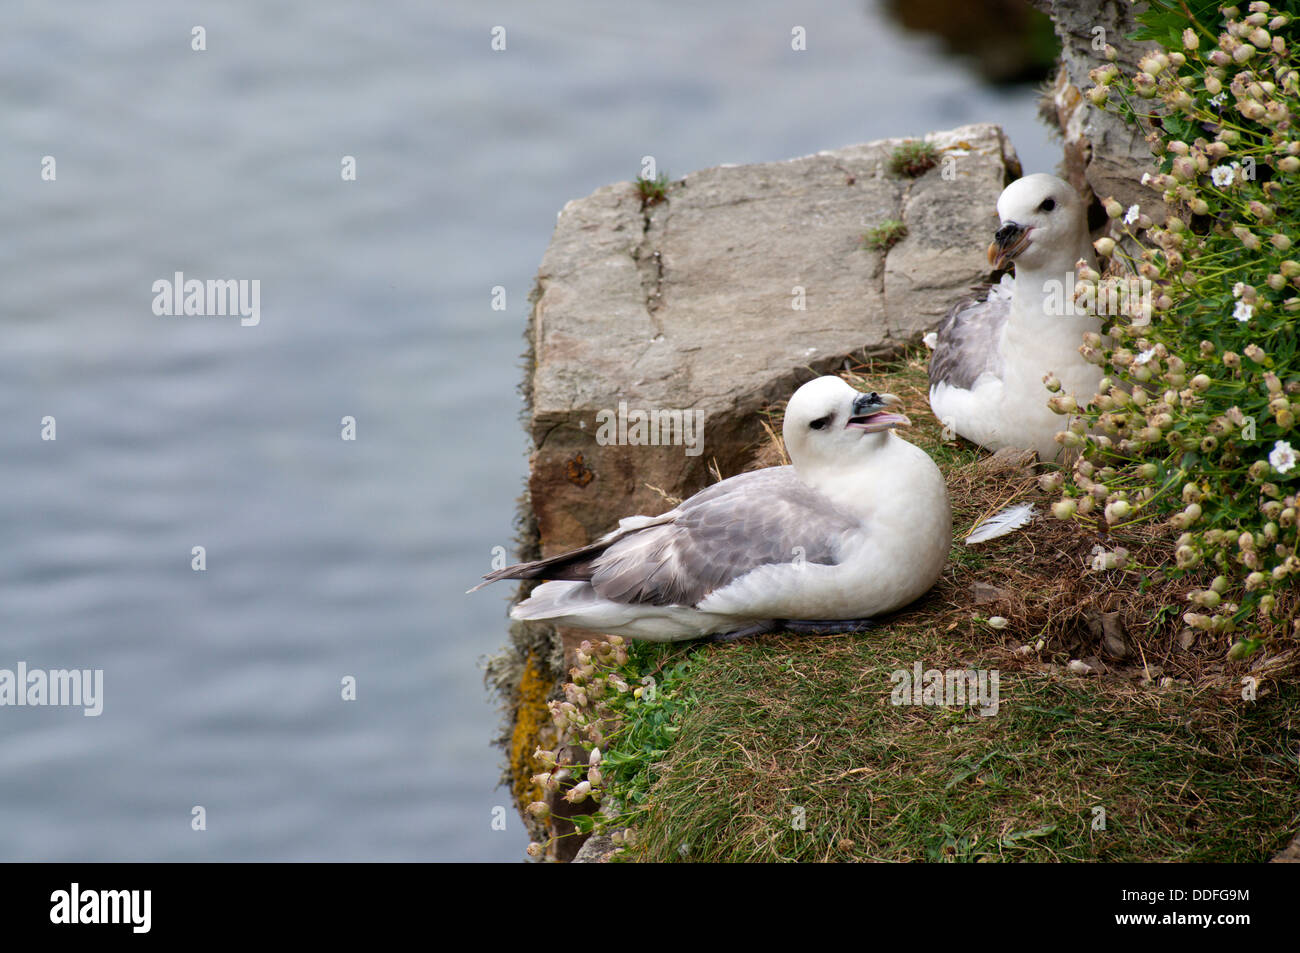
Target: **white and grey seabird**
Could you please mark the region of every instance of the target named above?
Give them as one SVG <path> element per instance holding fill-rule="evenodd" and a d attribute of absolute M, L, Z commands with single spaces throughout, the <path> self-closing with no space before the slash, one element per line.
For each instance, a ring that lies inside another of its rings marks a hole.
<path fill-rule="evenodd" d="M 1054 413 L 1046 404 L 1051 396 L 1042 380 L 1050 372 L 1061 380 L 1061 395 L 1072 395 L 1081 407 L 1091 400 L 1102 377 L 1100 368 L 1085 361 L 1078 351 L 1085 333 L 1100 330 L 1101 322 L 1094 314 L 1075 314 L 1069 289 L 1079 258 L 1096 267 L 1088 230 L 1086 205 L 1072 186 L 1053 175 L 1033 174 L 1011 183 L 996 203 L 1001 224 L 988 251 L 989 263 L 999 270 L 1015 262 L 1015 280 L 1006 277 L 983 298 L 958 302 L 940 324 L 929 366 L 931 408 L 939 420 L 970 441 L 992 450 L 1010 447 L 1035 449 L 1043 460 L 1055 459 L 1060 450 L 1054 435 L 1068 426 L 1068 418 Z"/>
<path fill-rule="evenodd" d="M 865 628 L 871 618 L 905 606 L 926 592 L 941 574 L 951 543 L 951 517 L 946 485 L 938 468 L 927 454 L 892 431 L 910 420 L 892 409 L 900 401 L 891 395 L 859 392 L 838 377 L 825 376 L 803 384 L 789 400 L 782 432 L 792 465 L 741 473 L 707 488 L 662 515 L 623 518 L 616 529 L 589 546 L 543 560 L 511 566 L 486 575 L 484 584 L 501 579 L 549 579 L 510 612 L 513 617 L 648 640 L 727 639 L 777 630 L 812 633 L 852 631 Z"/>

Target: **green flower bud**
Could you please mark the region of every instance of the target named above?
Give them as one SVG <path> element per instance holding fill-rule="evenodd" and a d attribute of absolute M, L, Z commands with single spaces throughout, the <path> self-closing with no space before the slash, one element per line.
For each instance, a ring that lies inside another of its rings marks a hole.
<path fill-rule="evenodd" d="M 1075 514 L 1077 506 L 1074 500 L 1070 499 L 1064 499 L 1052 505 L 1053 515 L 1059 520 L 1067 520 L 1072 518 Z"/>
<path fill-rule="evenodd" d="M 1132 506 L 1126 500 L 1118 500 L 1107 505 L 1104 512 L 1105 518 L 1108 524 L 1114 524 L 1128 517 L 1132 511 Z"/>

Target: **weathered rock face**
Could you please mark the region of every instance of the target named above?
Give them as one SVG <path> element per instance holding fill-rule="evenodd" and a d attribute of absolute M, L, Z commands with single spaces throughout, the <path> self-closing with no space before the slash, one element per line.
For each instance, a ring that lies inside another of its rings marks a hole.
<path fill-rule="evenodd" d="M 621 515 L 661 512 L 668 505 L 650 486 L 681 498 L 706 486 L 710 464 L 725 476 L 743 470 L 763 437 L 761 410 L 788 397 L 798 384 L 851 358 L 893 352 L 932 328 L 950 302 L 989 272 L 983 251 L 996 227 L 995 203 L 1002 187 L 1019 172 L 1013 151 L 997 127 L 979 124 L 928 137 L 946 161 L 914 179 L 887 172 L 888 159 L 902 140 L 886 140 L 778 163 L 707 169 L 672 185 L 666 200 L 646 208 L 632 183 L 613 184 L 564 207 L 539 272 L 532 322 L 531 434 L 535 445 L 529 489 L 543 555 L 582 545 L 611 528 Z M 688 421 L 702 420 L 702 433 L 671 431 L 671 445 L 632 445 L 636 432 L 622 446 L 597 440 L 602 410 L 617 419 L 621 404 L 631 412 L 689 411 Z M 863 232 L 889 218 L 903 221 L 908 235 L 886 253 L 861 247 Z"/>
<path fill-rule="evenodd" d="M 1126 38 L 1137 28 L 1130 3 L 1113 0 L 1030 0 L 1032 5 L 1051 16 L 1062 45 L 1060 70 L 1050 95 L 1056 121 L 1063 133 L 1065 177 L 1081 191 L 1089 187 L 1100 200 L 1112 196 L 1126 206 L 1138 204 L 1154 219 L 1162 222 L 1165 215 L 1161 194 L 1140 184 L 1142 173 L 1153 169 L 1153 158 L 1141 133 L 1123 123 L 1116 114 L 1094 107 L 1081 93 L 1092 86 L 1088 71 L 1107 62 L 1098 46 L 1111 45 L 1117 52 L 1116 62 L 1127 75 L 1136 72 L 1138 60 L 1155 45 L 1136 43 Z"/>
<path fill-rule="evenodd" d="M 631 513 L 656 514 L 714 481 L 710 469 L 725 477 L 753 466 L 758 449 L 771 446 L 763 427 L 765 409 L 788 398 L 798 385 L 847 361 L 894 353 L 934 327 L 950 303 L 989 274 L 984 250 L 997 227 L 996 200 L 1006 183 L 1021 173 L 1013 150 L 996 125 L 973 125 L 928 136 L 941 162 L 914 179 L 888 171 L 889 159 L 904 140 L 879 141 L 778 163 L 706 169 L 672 185 L 665 201 L 646 207 L 633 183 L 611 185 L 564 207 L 539 271 L 530 323 L 529 428 L 534 445 L 523 525 L 522 557 L 549 555 L 588 543 Z M 520 804 L 540 795 L 526 779 L 543 769 L 528 752 L 556 744 L 534 690 L 566 649 L 587 636 L 516 624 L 508 652 L 492 662 L 489 675 L 514 707 L 508 739 L 512 785 Z M 891 218 L 906 225 L 907 235 L 887 251 L 863 248 L 863 233 Z M 638 441 L 636 411 L 665 415 L 670 424 L 655 446 Z M 581 839 L 560 839 L 554 857 L 569 860 Z"/>

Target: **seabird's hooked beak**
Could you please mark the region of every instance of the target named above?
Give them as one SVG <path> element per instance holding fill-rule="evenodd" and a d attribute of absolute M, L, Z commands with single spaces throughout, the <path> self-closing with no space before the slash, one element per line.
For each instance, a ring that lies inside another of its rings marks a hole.
<path fill-rule="evenodd" d="M 852 406 L 852 415 L 846 423 L 846 427 L 852 427 L 870 433 L 888 430 L 900 425 L 911 425 L 910 419 L 904 414 L 887 412 L 886 407 L 901 405 L 901 399 L 891 394 L 878 394 L 873 392 L 859 394 L 854 400 Z"/>
<path fill-rule="evenodd" d="M 1003 269 L 1022 252 L 1029 242 L 1028 236 L 1032 229 L 1011 221 L 1003 224 L 995 234 L 994 241 L 987 250 L 988 263 L 996 270 Z"/>

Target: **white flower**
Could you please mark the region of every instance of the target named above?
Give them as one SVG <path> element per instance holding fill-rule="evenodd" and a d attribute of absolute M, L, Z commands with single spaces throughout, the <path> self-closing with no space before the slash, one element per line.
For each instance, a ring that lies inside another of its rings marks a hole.
<path fill-rule="evenodd" d="M 1244 293 L 1245 287 L 1244 283 L 1238 282 L 1232 286 L 1232 293 L 1234 297 L 1239 298 Z"/>
<path fill-rule="evenodd" d="M 1127 225 L 1133 224 L 1138 219 L 1140 212 L 1139 205 L 1135 204 L 1127 208 L 1123 221 Z"/>
<path fill-rule="evenodd" d="M 1244 301 L 1239 301 L 1234 309 L 1233 316 L 1236 320 L 1243 323 L 1249 321 L 1253 313 L 1253 306 Z"/>
<path fill-rule="evenodd" d="M 1211 170 L 1211 179 L 1214 185 L 1220 187 L 1225 187 L 1231 185 L 1234 179 L 1235 174 L 1233 166 L 1220 165 Z"/>
<path fill-rule="evenodd" d="M 1226 93 L 1221 92 L 1209 99 L 1209 104 L 1216 107 L 1221 106 L 1226 100 Z"/>
<path fill-rule="evenodd" d="M 928 348 L 932 350 L 937 346 L 937 332 L 929 332 L 923 336 L 923 342 L 926 346 Z"/>
<path fill-rule="evenodd" d="M 1140 181 L 1142 185 L 1147 185 L 1151 182 L 1152 177 L 1149 172 L 1144 172 L 1142 176 Z"/>
<path fill-rule="evenodd" d="M 1156 350 L 1153 348 L 1140 352 L 1138 356 L 1134 359 L 1133 363 L 1140 365 L 1144 364 L 1151 360 L 1156 354 Z"/>
<path fill-rule="evenodd" d="M 1118 546 L 1114 551 L 1108 551 L 1099 545 L 1094 545 L 1092 552 L 1091 570 L 1099 572 L 1114 569 L 1122 569 L 1126 566 L 1129 554 L 1127 549 Z"/>
<path fill-rule="evenodd" d="M 1295 467 L 1297 462 L 1297 456 L 1295 451 L 1288 442 L 1278 440 L 1269 456 L 1269 462 L 1278 473 L 1285 474 Z"/>

